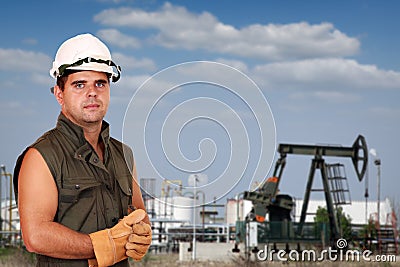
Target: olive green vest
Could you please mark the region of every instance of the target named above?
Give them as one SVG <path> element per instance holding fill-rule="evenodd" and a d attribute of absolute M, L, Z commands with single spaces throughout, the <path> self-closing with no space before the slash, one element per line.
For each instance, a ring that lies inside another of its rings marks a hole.
<path fill-rule="evenodd" d="M 58 190 L 58 209 L 54 220 L 74 230 L 84 233 L 90 233 L 114 226 L 120 218 L 128 214 L 128 209 L 132 203 L 132 176 L 126 162 L 133 163 L 133 156 L 131 151 L 120 142 L 109 136 L 109 126 L 107 122 L 103 121 L 100 137 L 105 146 L 104 157 L 104 163 L 100 160 L 92 147 L 85 139 L 82 128 L 74 124 L 61 113 L 59 116 L 57 126 L 43 135 L 32 145 L 26 149 L 18 159 L 14 172 L 14 188 L 17 200 L 18 176 L 23 158 L 28 148 L 32 147 L 38 150 L 46 162 L 55 180 Z M 37 254 L 38 266 L 59 266 L 88 267 L 87 260 L 71 260 L 57 259 Z M 130 266 L 126 260 L 114 266 Z M 124 151 L 128 156 L 125 162 Z"/>

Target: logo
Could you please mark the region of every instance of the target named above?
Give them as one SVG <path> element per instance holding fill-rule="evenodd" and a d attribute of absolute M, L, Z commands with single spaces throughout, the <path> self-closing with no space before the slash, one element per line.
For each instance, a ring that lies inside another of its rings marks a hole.
<path fill-rule="evenodd" d="M 346 248 L 348 244 L 347 245 L 347 240 L 346 240 L 342 238 L 341 238 L 337 240 L 336 245 L 338 249 L 342 249 Z"/>
<path fill-rule="evenodd" d="M 319 251 L 308 249 L 299 251 L 297 250 L 276 250 L 272 249 L 270 250 L 267 244 L 264 247 L 264 249 L 258 251 L 256 255 L 258 261 L 299 261 L 310 262 L 333 261 L 358 262 L 364 261 L 367 262 L 396 262 L 396 255 L 375 255 L 374 257 L 372 251 L 368 250 L 361 251 L 354 249 L 355 250 L 346 249 L 348 246 L 348 241 L 342 238 L 337 240 L 336 245 L 337 249 L 333 249 L 332 247 Z"/>

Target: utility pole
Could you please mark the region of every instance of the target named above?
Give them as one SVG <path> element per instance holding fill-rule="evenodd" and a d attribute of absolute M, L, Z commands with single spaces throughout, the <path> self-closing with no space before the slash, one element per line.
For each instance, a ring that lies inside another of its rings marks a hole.
<path fill-rule="evenodd" d="M 374 159 L 374 163 L 377 167 L 377 219 L 378 225 L 380 228 L 380 199 L 381 175 L 381 160 L 378 156 L 378 155 L 377 151 L 373 148 L 371 149 L 370 150 L 370 154 L 374 156 L 375 160 Z"/>
<path fill-rule="evenodd" d="M 378 158 L 377 157 L 374 161 L 374 163 L 377 167 L 377 208 L 378 224 L 380 227 L 380 199 L 381 175 L 381 160 Z"/>
<path fill-rule="evenodd" d="M 196 201 L 197 195 L 196 188 L 198 180 L 198 176 L 196 173 L 194 176 L 194 184 L 193 188 L 194 192 L 193 197 L 193 233 L 192 256 L 192 260 L 195 261 L 196 259 Z"/>

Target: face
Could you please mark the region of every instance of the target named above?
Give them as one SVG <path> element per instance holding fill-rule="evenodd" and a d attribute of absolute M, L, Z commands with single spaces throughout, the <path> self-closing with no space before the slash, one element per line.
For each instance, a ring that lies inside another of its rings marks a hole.
<path fill-rule="evenodd" d="M 101 123 L 107 111 L 110 99 L 110 89 L 109 80 L 106 74 L 102 72 L 90 71 L 78 71 L 80 72 L 73 73 L 69 75 L 63 91 L 57 86 L 55 88 L 55 96 L 61 107 L 63 114 L 73 122 L 79 126 L 86 127 Z"/>

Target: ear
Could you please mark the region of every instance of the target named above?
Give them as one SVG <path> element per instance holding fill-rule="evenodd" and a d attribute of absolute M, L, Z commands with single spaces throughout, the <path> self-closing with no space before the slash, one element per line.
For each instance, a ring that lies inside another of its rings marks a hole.
<path fill-rule="evenodd" d="M 64 93 L 58 85 L 55 85 L 54 88 L 54 94 L 57 101 L 60 105 L 63 105 L 64 101 L 63 94 L 64 96 Z"/>

